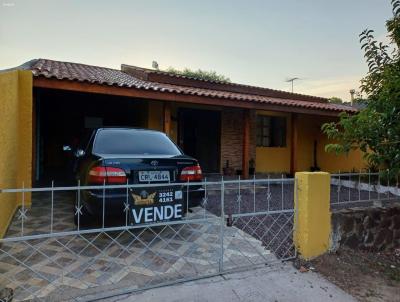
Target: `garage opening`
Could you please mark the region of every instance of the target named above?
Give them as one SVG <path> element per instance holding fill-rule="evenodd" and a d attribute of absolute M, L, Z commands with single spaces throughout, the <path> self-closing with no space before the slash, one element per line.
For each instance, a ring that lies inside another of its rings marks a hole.
<path fill-rule="evenodd" d="M 68 145 L 74 148 L 82 146 L 94 128 L 111 126 L 134 127 L 147 127 L 147 102 L 137 99 L 114 96 L 70 92 L 55 90 L 36 90 L 36 114 L 35 179 L 36 184 L 49 184 L 53 179 L 58 185 L 75 183 L 73 172 L 73 156 L 63 151 L 63 146 Z"/>
<path fill-rule="evenodd" d="M 220 156 L 221 116 L 219 111 L 182 108 L 180 108 L 178 114 L 178 140 L 181 147 L 185 153 L 197 159 L 202 167 L 203 172 L 210 173 L 220 173 Z"/>

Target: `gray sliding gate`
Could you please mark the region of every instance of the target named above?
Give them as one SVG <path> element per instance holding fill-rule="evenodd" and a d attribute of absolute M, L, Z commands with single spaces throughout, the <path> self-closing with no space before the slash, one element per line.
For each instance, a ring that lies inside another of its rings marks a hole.
<path fill-rule="evenodd" d="M 201 205 L 188 210 L 182 219 L 135 225 L 130 224 L 129 190 L 139 187 L 154 191 L 158 185 L 110 185 L 87 187 L 57 187 L 1 190 L 0 194 L 18 194 L 22 204 L 15 214 L 5 237 L 0 240 L 0 288 L 5 287 L 13 290 L 14 302 L 30 299 L 47 300 L 88 300 L 116 295 L 216 275 L 227 272 L 269 264 L 293 258 L 297 255 L 292 240 L 294 219 L 293 197 L 294 179 L 279 178 L 275 179 L 231 180 L 205 181 L 201 183 L 184 183 L 184 196 L 193 185 L 203 185 L 204 191 Z M 105 195 L 108 190 L 123 189 L 127 191 L 124 211 L 118 219 L 112 219 L 105 212 L 97 223 L 84 227 L 79 223 L 82 210 L 78 191 L 100 189 Z M 28 192 L 32 195 L 32 204 L 28 208 L 25 203 Z M 78 218 L 78 227 L 74 223 L 74 214 Z M 163 184 L 163 188 L 177 184 Z"/>

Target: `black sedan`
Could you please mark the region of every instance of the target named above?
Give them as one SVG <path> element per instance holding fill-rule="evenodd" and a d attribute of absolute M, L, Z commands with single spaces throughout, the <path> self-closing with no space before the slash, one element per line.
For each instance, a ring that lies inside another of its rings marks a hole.
<path fill-rule="evenodd" d="M 130 224 L 138 224 L 180 219 L 185 215 L 187 208 L 199 205 L 204 192 L 201 186 L 189 186 L 189 191 L 183 183 L 192 182 L 198 182 L 202 180 L 202 172 L 197 160 L 184 154 L 163 132 L 144 129 L 128 128 L 101 128 L 94 131 L 82 149 L 73 150 L 77 160 L 74 170 L 82 186 L 103 185 L 105 189 L 81 190 L 79 204 L 75 204 L 75 209 L 82 207 L 75 215 L 75 223 L 78 223 L 78 214 L 81 226 L 102 217 L 121 216 L 128 210 Z M 143 184 L 143 187 L 116 189 L 107 189 L 107 185 L 123 185 L 126 184 Z M 157 186 L 145 186 L 145 184 L 160 184 Z M 177 185 L 165 186 L 169 182 Z"/>

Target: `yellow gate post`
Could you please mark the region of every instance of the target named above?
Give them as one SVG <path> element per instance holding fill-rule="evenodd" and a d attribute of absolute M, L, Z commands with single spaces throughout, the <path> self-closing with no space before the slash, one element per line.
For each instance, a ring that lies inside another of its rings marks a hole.
<path fill-rule="evenodd" d="M 295 205 L 295 220 L 294 239 L 295 245 L 301 257 L 307 260 L 318 256 L 326 252 L 330 246 L 331 223 L 330 200 L 330 174 L 325 172 L 299 172 L 295 174 L 295 190 L 294 195 Z"/>
<path fill-rule="evenodd" d="M 32 72 L 25 70 L 15 70 L 0 73 L 0 189 L 9 188 L 21 188 L 23 183 L 26 189 L 31 187 L 32 173 L 32 143 L 33 87 Z M 0 239 L 4 236 L 17 208 L 22 204 L 22 193 L 0 193 Z M 31 193 L 24 193 L 24 207 L 30 206 L 31 200 Z"/>

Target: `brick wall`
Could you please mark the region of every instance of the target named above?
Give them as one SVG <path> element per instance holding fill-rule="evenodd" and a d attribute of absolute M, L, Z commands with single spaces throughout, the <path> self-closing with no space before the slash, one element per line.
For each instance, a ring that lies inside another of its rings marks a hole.
<path fill-rule="evenodd" d="M 229 165 L 236 170 L 242 170 L 243 131 L 243 110 L 237 109 L 224 109 L 221 114 L 221 171 L 222 173 L 222 168 L 226 166 L 226 161 L 229 160 Z M 256 123 L 256 114 L 253 109 L 250 113 L 250 152 L 249 159 L 253 158 L 255 161 L 255 149 L 256 133 L 255 129 Z"/>

